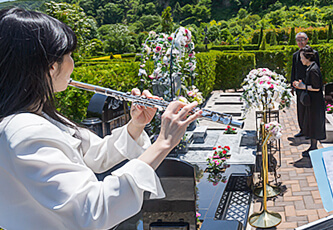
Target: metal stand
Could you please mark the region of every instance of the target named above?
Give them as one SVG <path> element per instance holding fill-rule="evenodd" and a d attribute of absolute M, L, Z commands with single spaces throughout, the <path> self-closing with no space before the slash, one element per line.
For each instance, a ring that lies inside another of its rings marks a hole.
<path fill-rule="evenodd" d="M 262 134 L 263 133 L 262 137 L 264 141 L 262 145 L 262 158 L 263 180 L 263 209 L 262 211 L 257 213 L 253 213 L 249 218 L 249 224 L 254 227 L 259 228 L 270 228 L 276 226 L 280 224 L 282 219 L 281 215 L 278 213 L 273 212 L 269 212 L 267 209 L 267 198 L 268 166 L 267 141 L 269 140 L 270 136 L 271 135 L 266 133 L 264 127 L 264 123 L 263 125 L 262 123 L 261 128 L 263 130 Z"/>
<path fill-rule="evenodd" d="M 268 141 L 267 145 L 269 160 L 268 158 L 269 163 L 268 168 L 269 172 L 273 172 L 274 174 L 275 183 L 277 184 L 277 178 L 278 180 L 279 176 L 277 173 L 277 168 L 281 167 L 281 163 L 282 159 L 281 154 L 281 147 L 280 140 L 276 140 L 272 141 Z M 269 123 L 267 122 L 275 121 L 279 122 L 279 110 L 272 110 L 270 109 L 263 112 L 264 111 L 256 111 L 256 119 L 257 141 L 257 147 L 259 152 L 262 144 L 261 133 L 259 129 L 259 124 L 262 120 L 265 123 Z M 279 165 L 277 165 L 277 161 L 275 160 L 274 156 L 277 152 L 279 155 Z M 272 186 L 268 185 L 268 191 L 276 190 L 277 189 Z M 260 197 L 262 197 L 262 193 L 257 193 L 256 195 Z M 267 197 L 271 197 L 270 195 Z"/>

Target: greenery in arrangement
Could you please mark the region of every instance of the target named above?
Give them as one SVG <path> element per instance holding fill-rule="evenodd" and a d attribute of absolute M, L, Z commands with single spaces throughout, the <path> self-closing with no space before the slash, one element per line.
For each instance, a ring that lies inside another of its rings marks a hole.
<path fill-rule="evenodd" d="M 228 154 L 230 151 L 230 147 L 228 146 L 219 146 L 213 148 L 213 155 L 209 157 L 206 159 L 207 163 L 206 172 L 209 172 L 208 178 L 207 178 L 210 183 L 211 181 L 215 187 L 219 182 L 225 183 L 228 181 L 226 177 L 223 173 L 228 166 L 230 165 L 226 164 L 227 157 L 228 159 Z"/>
<path fill-rule="evenodd" d="M 232 127 L 228 125 L 227 128 L 225 128 L 224 134 L 237 134 L 237 132 L 236 128 L 232 128 Z"/>

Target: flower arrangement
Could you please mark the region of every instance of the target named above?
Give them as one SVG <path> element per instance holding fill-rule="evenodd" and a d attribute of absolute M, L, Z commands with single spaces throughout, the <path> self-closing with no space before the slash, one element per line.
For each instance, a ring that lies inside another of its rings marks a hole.
<path fill-rule="evenodd" d="M 194 79 L 197 74 L 195 71 L 196 67 L 196 61 L 194 49 L 194 44 L 192 40 L 192 35 L 190 30 L 183 27 L 181 27 L 170 35 L 163 33 L 157 34 L 153 31 L 150 32 L 148 37 L 143 45 L 141 62 L 138 76 L 140 76 L 142 81 L 147 88 L 152 88 L 155 95 L 162 97 L 166 100 L 170 101 L 174 99 L 173 97 L 184 96 L 188 102 L 198 101 L 200 105 L 203 101 L 201 94 L 193 84 Z M 154 61 L 154 70 L 149 70 L 148 60 Z M 175 87 L 174 93 L 171 90 L 171 82 Z M 188 86 L 189 79 L 191 77 L 191 86 Z"/>
<path fill-rule="evenodd" d="M 236 129 L 231 127 L 228 125 L 224 132 L 224 134 L 237 134 L 237 133 Z"/>
<path fill-rule="evenodd" d="M 266 68 L 259 68 L 251 70 L 244 80 L 242 84 L 244 92 L 241 97 L 245 103 L 245 108 L 246 112 L 252 107 L 258 108 L 264 110 L 274 108 L 274 102 L 279 103 L 279 109 L 282 109 L 286 107 L 290 107 L 291 99 L 292 96 L 290 87 L 288 85 L 285 77 L 270 70 Z"/>
<path fill-rule="evenodd" d="M 277 121 L 273 121 L 271 122 L 270 122 L 264 125 L 265 129 L 265 131 L 271 135 L 270 139 L 271 141 L 274 140 L 280 139 L 282 135 L 282 128 L 281 123 L 280 125 Z"/>
<path fill-rule="evenodd" d="M 326 110 L 328 114 L 332 114 L 333 112 L 333 105 L 329 104 L 326 105 Z"/>
<path fill-rule="evenodd" d="M 217 147 L 219 148 L 214 147 L 213 149 L 214 151 L 213 156 L 211 156 L 206 159 L 207 163 L 207 166 L 206 171 L 209 172 L 215 172 L 215 173 L 219 172 L 224 171 L 226 167 L 225 162 L 227 159 L 228 154 L 230 150 L 230 147 L 228 146 L 223 146 L 225 147 L 219 146 Z"/>

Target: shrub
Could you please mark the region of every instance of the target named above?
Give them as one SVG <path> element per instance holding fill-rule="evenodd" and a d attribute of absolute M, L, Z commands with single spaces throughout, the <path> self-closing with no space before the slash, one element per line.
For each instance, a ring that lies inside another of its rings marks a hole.
<path fill-rule="evenodd" d="M 205 98 L 210 95 L 211 92 L 215 83 L 215 78 L 216 72 L 215 74 L 216 58 L 216 53 L 212 52 L 208 52 L 210 53 L 202 53 L 196 54 L 197 67 L 196 70 L 198 74 L 195 79 L 194 84 L 201 91 L 204 98 Z"/>
<path fill-rule="evenodd" d="M 251 69 L 255 68 L 255 55 L 250 53 L 241 52 L 237 53 L 228 53 L 220 52 L 216 54 L 216 68 L 215 72 L 216 72 L 214 89 L 239 89 L 242 82 L 245 77 Z"/>
<path fill-rule="evenodd" d="M 210 50 L 226 51 L 235 50 L 239 50 L 240 48 L 240 46 L 238 45 L 221 45 L 219 46 L 212 46 Z M 258 46 L 257 45 L 249 44 L 242 44 L 242 48 L 245 50 L 257 50 L 258 48 Z"/>
<path fill-rule="evenodd" d="M 138 80 L 137 73 L 138 75 L 139 64 L 134 62 L 130 63 L 119 63 L 110 65 L 104 64 L 95 65 L 91 66 L 76 67 L 71 77 L 75 80 L 87 83 L 105 87 L 120 91 L 126 92 L 130 90 L 138 85 Z M 57 102 L 57 106 L 58 110 L 72 120 L 79 122 L 85 118 L 87 108 L 91 97 L 93 93 L 75 88 L 69 86 L 66 91 L 62 92 L 56 94 Z"/>

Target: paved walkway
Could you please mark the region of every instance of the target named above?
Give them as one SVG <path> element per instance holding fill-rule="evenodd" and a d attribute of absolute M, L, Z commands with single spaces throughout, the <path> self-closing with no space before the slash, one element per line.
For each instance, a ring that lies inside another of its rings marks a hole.
<path fill-rule="evenodd" d="M 293 103 L 290 109 L 280 112 L 280 122 L 283 127 L 283 135 L 281 141 L 281 158 L 282 162 L 281 166 L 277 171 L 281 176 L 277 181 L 281 183 L 282 193 L 276 197 L 268 199 L 267 206 L 268 211 L 278 212 L 282 217 L 282 221 L 280 225 L 270 229 L 293 229 L 295 228 L 325 217 L 333 213 L 333 212 L 327 213 L 323 207 L 322 201 L 319 193 L 311 162 L 309 158 L 302 158 L 302 151 L 306 150 L 310 145 L 310 141 L 303 138 L 294 138 L 293 135 L 299 132 L 297 121 L 296 110 L 296 105 Z M 255 197 L 249 214 L 262 210 L 262 200 Z M 255 228 L 248 225 L 247 230 L 254 230 Z M 273 175 L 270 175 L 270 181 L 273 181 Z M 322 149 L 322 143 L 317 146 Z"/>

